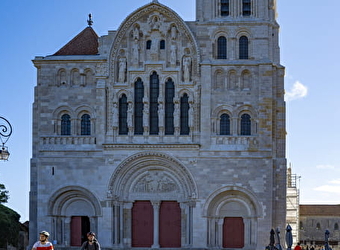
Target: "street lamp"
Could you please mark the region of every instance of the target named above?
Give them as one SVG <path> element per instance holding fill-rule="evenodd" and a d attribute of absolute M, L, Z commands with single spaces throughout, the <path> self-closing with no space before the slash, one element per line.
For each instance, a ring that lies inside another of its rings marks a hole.
<path fill-rule="evenodd" d="M 3 117 L 0 116 L 0 137 L 2 145 L 0 149 L 0 160 L 4 160 L 4 161 L 8 160 L 10 154 L 8 150 L 8 147 L 5 146 L 5 144 L 8 140 L 12 133 L 12 127 L 8 120 Z"/>

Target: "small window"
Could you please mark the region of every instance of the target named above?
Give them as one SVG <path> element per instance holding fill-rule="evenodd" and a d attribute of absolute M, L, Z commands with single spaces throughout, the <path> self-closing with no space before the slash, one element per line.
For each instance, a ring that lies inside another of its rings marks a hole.
<path fill-rule="evenodd" d="M 339 230 L 339 224 L 337 223 L 335 223 L 334 228 L 334 230 Z"/>
<path fill-rule="evenodd" d="M 228 16 L 230 15 L 229 10 L 229 0 L 221 0 L 221 16 Z"/>
<path fill-rule="evenodd" d="M 251 14 L 251 0 L 243 0 L 242 3 L 242 12 L 243 16 L 250 16 Z"/>
<path fill-rule="evenodd" d="M 66 114 L 64 114 L 63 116 L 62 114 L 61 121 L 61 135 L 71 135 L 71 122 L 70 115 Z"/>
<path fill-rule="evenodd" d="M 302 230 L 304 229 L 303 222 L 301 220 L 299 223 L 299 229 Z"/>
<path fill-rule="evenodd" d="M 86 114 L 85 114 L 81 116 L 81 135 L 91 135 L 91 126 L 90 115 Z"/>
<path fill-rule="evenodd" d="M 180 102 L 181 106 L 180 107 L 180 134 L 183 135 L 189 135 L 190 130 L 189 129 L 189 99 L 187 94 L 185 94 L 181 97 Z"/>
<path fill-rule="evenodd" d="M 241 38 L 240 36 L 239 43 L 239 59 L 248 59 L 249 55 L 248 54 L 248 38 L 246 36 L 242 36 Z"/>
<path fill-rule="evenodd" d="M 120 135 L 124 135 L 128 134 L 127 117 L 127 111 L 128 107 L 127 98 L 125 94 L 123 94 L 121 98 L 119 100 L 119 133 Z"/>
<path fill-rule="evenodd" d="M 316 225 L 316 229 L 319 230 L 321 229 L 321 227 L 320 223 L 317 223 Z"/>
<path fill-rule="evenodd" d="M 224 36 L 220 36 L 217 41 L 217 59 L 226 59 L 227 57 L 227 41 L 225 37 Z"/>
<path fill-rule="evenodd" d="M 220 135 L 230 135 L 230 116 L 227 114 L 222 114 L 220 117 Z"/>
<path fill-rule="evenodd" d="M 165 40 L 161 40 L 160 43 L 160 49 L 163 50 L 165 49 Z"/>
<path fill-rule="evenodd" d="M 251 135 L 251 118 L 249 114 L 243 114 L 241 117 L 241 135 Z"/>
<path fill-rule="evenodd" d="M 150 40 L 149 39 L 146 43 L 146 49 L 149 50 L 151 49 L 151 45 L 152 41 Z"/>

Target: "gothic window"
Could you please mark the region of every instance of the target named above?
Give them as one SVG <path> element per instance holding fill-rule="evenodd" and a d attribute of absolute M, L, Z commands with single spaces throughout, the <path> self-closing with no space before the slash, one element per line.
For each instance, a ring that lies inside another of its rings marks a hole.
<path fill-rule="evenodd" d="M 150 77 L 150 113 L 149 111 L 150 117 L 150 134 L 153 135 L 157 135 L 159 131 L 158 122 L 158 107 L 159 87 L 159 77 L 156 72 L 153 72 L 151 76 Z"/>
<path fill-rule="evenodd" d="M 251 118 L 249 114 L 243 114 L 241 117 L 241 135 L 251 135 Z"/>
<path fill-rule="evenodd" d="M 245 16 L 250 16 L 251 14 L 251 0 L 242 0 L 242 15 Z"/>
<path fill-rule="evenodd" d="M 128 107 L 127 98 L 125 94 L 123 94 L 119 100 L 119 133 L 120 135 L 124 135 L 128 134 L 127 117 L 127 111 Z"/>
<path fill-rule="evenodd" d="M 229 0 L 221 0 L 221 16 L 228 16 L 230 15 L 229 8 Z"/>
<path fill-rule="evenodd" d="M 189 99 L 187 94 L 185 94 L 181 97 L 180 104 L 181 104 L 180 109 L 180 134 L 183 135 L 189 135 L 189 104 L 188 99 Z"/>
<path fill-rule="evenodd" d="M 146 43 L 146 49 L 149 50 L 151 49 L 151 45 L 152 41 L 150 40 L 149 39 Z"/>
<path fill-rule="evenodd" d="M 173 135 L 174 133 L 174 106 L 173 99 L 175 95 L 175 92 L 174 83 L 171 78 L 165 83 L 165 134 L 168 135 Z"/>
<path fill-rule="evenodd" d="M 222 114 L 220 117 L 220 135 L 230 135 L 230 116 L 227 114 Z"/>
<path fill-rule="evenodd" d="M 160 50 L 165 49 L 165 40 L 161 40 L 160 43 L 160 49 L 162 49 Z"/>
<path fill-rule="evenodd" d="M 136 135 L 140 135 L 143 134 L 143 104 L 144 90 L 144 86 L 142 81 L 139 77 L 135 83 L 135 90 L 134 88 L 135 93 L 134 97 L 135 101 L 134 106 L 134 132 Z"/>
<path fill-rule="evenodd" d="M 66 114 L 64 114 L 63 116 L 62 114 L 61 121 L 61 135 L 71 135 L 71 122 L 70 115 Z"/>
<path fill-rule="evenodd" d="M 85 114 L 81 116 L 81 135 L 91 135 L 91 124 L 90 115 L 86 114 Z"/>
<path fill-rule="evenodd" d="M 241 36 L 239 40 L 239 59 L 248 59 L 248 38 L 245 36 Z"/>
<path fill-rule="evenodd" d="M 227 57 L 227 40 L 224 36 L 220 36 L 217 41 L 217 59 L 226 59 Z"/>

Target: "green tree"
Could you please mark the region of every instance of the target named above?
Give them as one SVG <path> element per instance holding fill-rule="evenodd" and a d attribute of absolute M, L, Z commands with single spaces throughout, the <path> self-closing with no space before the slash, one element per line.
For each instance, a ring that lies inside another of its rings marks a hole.
<path fill-rule="evenodd" d="M 7 202 L 9 198 L 8 192 L 9 191 L 5 190 L 5 186 L 4 184 L 0 184 L 0 204 L 4 203 L 8 203 Z"/>
<path fill-rule="evenodd" d="M 7 249 L 7 244 L 11 245 L 16 247 L 18 244 L 19 233 L 20 227 L 20 216 L 18 213 L 2 204 L 1 203 L 7 203 L 9 197 L 8 192 L 3 184 L 0 184 L 0 235 L 1 235 L 0 240 L 0 248 L 4 248 Z"/>

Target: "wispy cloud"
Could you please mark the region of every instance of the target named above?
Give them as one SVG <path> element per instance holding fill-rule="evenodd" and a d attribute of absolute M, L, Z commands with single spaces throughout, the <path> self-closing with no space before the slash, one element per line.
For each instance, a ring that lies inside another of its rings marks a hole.
<path fill-rule="evenodd" d="M 331 165 L 317 165 L 316 168 L 319 169 L 331 170 L 335 169 L 335 166 Z"/>
<path fill-rule="evenodd" d="M 313 190 L 318 191 L 329 193 L 333 193 L 340 194 L 340 184 L 338 185 L 324 185 L 317 187 Z"/>
<path fill-rule="evenodd" d="M 286 90 L 285 99 L 286 101 L 290 101 L 298 99 L 305 97 L 308 93 L 308 89 L 307 86 L 303 85 L 301 82 L 297 81 L 296 81 L 290 90 Z"/>

